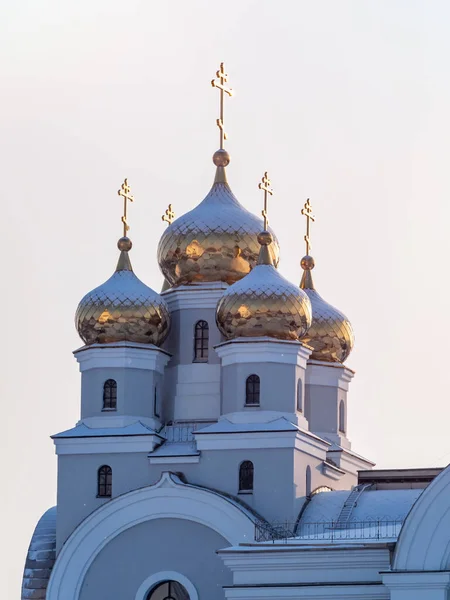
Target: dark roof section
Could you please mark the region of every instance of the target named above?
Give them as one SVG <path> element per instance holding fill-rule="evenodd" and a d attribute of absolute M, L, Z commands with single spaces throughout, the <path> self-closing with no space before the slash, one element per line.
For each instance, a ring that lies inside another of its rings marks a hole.
<path fill-rule="evenodd" d="M 38 522 L 33 534 L 28 551 L 25 564 L 21 597 L 22 600 L 45 600 L 47 587 L 51 572 L 55 562 L 56 552 L 56 506 L 47 510 Z"/>
<path fill-rule="evenodd" d="M 376 487 L 372 489 L 386 489 L 425 488 L 439 475 L 443 468 L 421 468 L 399 469 L 383 469 L 360 471 L 358 473 L 358 484 L 364 484 L 369 483 Z"/>

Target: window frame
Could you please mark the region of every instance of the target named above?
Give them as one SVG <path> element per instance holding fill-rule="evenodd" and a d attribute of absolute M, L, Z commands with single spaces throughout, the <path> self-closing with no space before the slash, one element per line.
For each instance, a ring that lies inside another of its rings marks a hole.
<path fill-rule="evenodd" d="M 254 463 L 249 460 L 245 460 L 240 463 L 239 468 L 238 494 L 253 494 L 254 488 Z M 244 469 L 248 470 L 244 473 Z M 248 482 L 245 480 L 249 480 Z"/>
<path fill-rule="evenodd" d="M 194 350 L 193 363 L 207 363 L 209 360 L 209 324 L 205 319 L 201 319 L 195 323 L 194 328 L 194 345 L 193 352 Z"/>
<path fill-rule="evenodd" d="M 109 377 L 103 384 L 103 398 L 102 411 L 108 412 L 109 411 L 117 411 L 117 381 Z"/>
<path fill-rule="evenodd" d="M 112 468 L 108 465 L 101 465 L 97 471 L 97 498 L 112 498 Z M 104 481 L 100 481 L 103 474 L 104 476 Z"/>
<path fill-rule="evenodd" d="M 261 385 L 261 381 L 259 375 L 253 373 L 246 378 L 245 389 L 245 407 L 249 407 L 251 408 L 256 407 L 260 407 Z M 250 397 L 257 398 L 256 402 L 252 401 L 252 402 L 249 401 Z M 249 387 L 252 386 L 252 389 Z"/>

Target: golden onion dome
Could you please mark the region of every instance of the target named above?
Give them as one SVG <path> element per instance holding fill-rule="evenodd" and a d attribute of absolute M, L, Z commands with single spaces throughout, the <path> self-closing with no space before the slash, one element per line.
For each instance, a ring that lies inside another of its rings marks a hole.
<path fill-rule="evenodd" d="M 272 235 L 265 230 L 257 237 L 261 247 L 257 264 L 246 277 L 229 287 L 224 293 L 218 304 L 216 314 L 216 321 L 219 329 L 228 340 L 239 337 L 269 337 L 286 340 L 296 340 L 306 334 L 311 322 L 311 306 L 308 296 L 295 285 L 291 283 L 282 276 L 275 267 L 268 247 L 273 241 Z"/>
<path fill-rule="evenodd" d="M 310 358 L 321 361 L 344 363 L 354 346 L 354 334 L 351 324 L 345 315 L 325 301 L 314 288 L 311 272 L 315 265 L 313 257 L 307 255 L 302 258 L 301 265 L 304 271 L 300 287 L 308 296 L 312 306 L 312 324 L 307 333 L 301 337 L 301 341 L 312 347 L 313 351 Z"/>
<path fill-rule="evenodd" d="M 112 343 L 122 341 L 159 345 L 165 340 L 170 328 L 170 314 L 165 300 L 157 293 L 137 278 L 132 269 L 128 253 L 132 246 L 131 240 L 124 236 L 118 243 L 120 254 L 116 270 L 107 281 L 84 296 L 79 304 L 76 312 L 75 321 L 78 332 L 83 341 L 88 345 L 99 343 Z"/>
<path fill-rule="evenodd" d="M 238 201 L 228 185 L 225 169 L 230 160 L 228 152 L 219 149 L 214 155 L 213 161 L 217 168 L 214 182 L 210 191 L 203 201 L 195 208 L 174 221 L 163 233 L 158 246 L 158 262 L 165 277 L 171 286 L 205 282 L 223 281 L 231 285 L 246 276 L 257 263 L 259 248 L 257 237 L 262 228 L 262 220 L 245 209 Z M 271 246 L 271 252 L 275 265 L 279 262 L 279 247 L 277 239 L 272 231 L 274 240 Z"/>

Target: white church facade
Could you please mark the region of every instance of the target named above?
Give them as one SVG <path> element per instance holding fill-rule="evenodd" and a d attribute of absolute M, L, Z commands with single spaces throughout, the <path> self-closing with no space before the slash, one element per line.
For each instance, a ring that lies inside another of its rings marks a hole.
<path fill-rule="evenodd" d="M 301 599 L 447 600 L 450 596 L 450 470 L 373 471 L 374 463 L 354 452 L 347 434 L 348 393 L 354 373 L 346 364 L 354 343 L 353 329 L 344 314 L 325 301 L 315 289 L 312 274 L 315 262 L 309 253 L 309 222 L 314 218 L 309 200 L 302 211 L 307 220 L 306 255 L 299 259 L 303 272 L 300 285 L 289 282 L 278 272 L 279 243 L 268 223 L 268 201 L 272 191 L 266 173 L 259 186 L 264 195 L 263 220 L 247 211 L 235 197 L 227 181 L 228 154 L 224 147 L 223 98 L 231 93 L 222 65 L 213 84 L 221 92 L 220 149 L 214 153 L 215 176 L 211 190 L 197 207 L 174 221 L 171 206 L 165 214 L 168 225 L 158 245 L 158 262 L 166 280 L 161 294 L 153 291 L 135 276 L 130 259 L 132 244 L 128 236 L 127 203 L 132 197 L 126 179 L 119 192 L 124 201 L 123 234 L 118 243 L 118 264 L 111 278 L 82 298 L 74 319 L 84 345 L 74 352 L 81 375 L 81 415 L 74 427 L 52 436 L 58 459 L 57 504 L 38 521 L 27 553 L 21 600 L 188 600 Z"/>

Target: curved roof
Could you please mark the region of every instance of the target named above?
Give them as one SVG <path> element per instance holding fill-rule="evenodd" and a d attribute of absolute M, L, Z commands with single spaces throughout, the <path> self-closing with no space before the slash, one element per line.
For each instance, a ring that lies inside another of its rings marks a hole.
<path fill-rule="evenodd" d="M 45 600 L 47 587 L 51 572 L 55 562 L 56 550 L 56 506 L 46 511 L 37 524 L 32 537 L 27 554 L 24 571 L 22 586 L 21 600 Z"/>
<path fill-rule="evenodd" d="M 366 490 L 359 497 L 351 512 L 349 520 L 358 522 L 375 520 L 392 521 L 403 521 L 418 498 L 423 491 L 422 489 L 402 489 L 398 490 Z M 314 495 L 302 515 L 300 523 L 318 523 L 326 521 L 337 521 L 344 504 L 351 492 L 347 491 L 332 491 Z"/>

